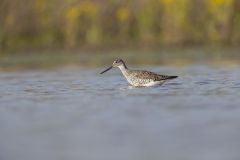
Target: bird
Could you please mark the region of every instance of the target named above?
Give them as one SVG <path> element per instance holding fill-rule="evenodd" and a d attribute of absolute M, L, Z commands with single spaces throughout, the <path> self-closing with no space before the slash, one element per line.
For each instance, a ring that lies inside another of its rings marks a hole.
<path fill-rule="evenodd" d="M 163 84 L 165 82 L 169 80 L 177 78 L 179 76 L 174 76 L 162 75 L 154 73 L 149 71 L 139 70 L 134 70 L 128 69 L 128 68 L 123 60 L 118 58 L 118 59 L 115 60 L 112 65 L 100 73 L 101 74 L 102 74 L 108 71 L 113 68 L 119 68 L 121 71 L 124 77 L 125 77 L 129 84 L 135 87 L 148 87 L 159 86 Z"/>

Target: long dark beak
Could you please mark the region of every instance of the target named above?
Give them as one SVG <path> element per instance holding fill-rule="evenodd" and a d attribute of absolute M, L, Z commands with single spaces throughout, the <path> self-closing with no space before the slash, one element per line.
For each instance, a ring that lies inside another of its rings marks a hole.
<path fill-rule="evenodd" d="M 102 74 L 113 68 L 113 66 L 110 66 L 110 67 L 100 73 L 101 74 Z"/>

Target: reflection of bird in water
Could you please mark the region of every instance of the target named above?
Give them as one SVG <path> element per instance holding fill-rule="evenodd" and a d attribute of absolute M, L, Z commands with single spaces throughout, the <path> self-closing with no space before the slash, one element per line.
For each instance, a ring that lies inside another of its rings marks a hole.
<path fill-rule="evenodd" d="M 118 67 L 127 80 L 132 86 L 139 87 L 143 87 L 158 86 L 169 80 L 177 78 L 177 76 L 174 76 L 160 75 L 152 72 L 140 70 L 132 70 L 128 69 L 126 65 L 122 59 L 116 59 L 110 67 L 100 73 L 101 74 L 113 68 L 114 68 Z"/>

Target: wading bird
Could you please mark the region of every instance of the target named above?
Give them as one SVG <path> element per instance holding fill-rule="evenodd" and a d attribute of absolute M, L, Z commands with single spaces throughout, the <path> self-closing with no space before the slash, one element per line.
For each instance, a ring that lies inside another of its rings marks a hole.
<path fill-rule="evenodd" d="M 101 74 L 102 74 L 113 68 L 114 68 L 118 67 L 121 71 L 124 76 L 131 85 L 137 87 L 145 87 L 158 86 L 169 80 L 177 78 L 179 76 L 174 76 L 160 75 L 152 72 L 141 70 L 132 70 L 128 69 L 125 63 L 122 59 L 116 59 L 110 67 L 100 73 Z"/>

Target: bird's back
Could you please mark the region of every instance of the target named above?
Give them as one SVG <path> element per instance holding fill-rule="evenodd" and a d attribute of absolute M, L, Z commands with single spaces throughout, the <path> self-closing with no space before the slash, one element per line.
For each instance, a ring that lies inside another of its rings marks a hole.
<path fill-rule="evenodd" d="M 131 70 L 130 72 L 129 70 L 129 74 L 132 78 L 133 77 L 140 79 L 147 79 L 155 81 L 160 81 L 173 79 L 178 77 L 176 76 L 170 76 L 157 74 L 153 72 L 140 70 Z"/>

